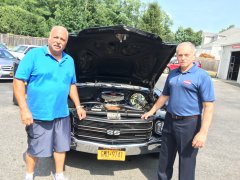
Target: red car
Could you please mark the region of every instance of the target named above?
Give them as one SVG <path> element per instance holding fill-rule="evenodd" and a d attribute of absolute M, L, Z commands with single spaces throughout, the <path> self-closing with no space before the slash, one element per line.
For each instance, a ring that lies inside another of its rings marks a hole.
<path fill-rule="evenodd" d="M 168 64 L 166 68 L 165 68 L 163 73 L 167 74 L 172 70 L 178 68 L 180 65 L 178 62 L 177 58 L 172 58 L 170 62 Z M 193 62 L 198 65 L 197 66 L 201 68 L 202 66 L 201 67 L 201 63 L 202 62 L 198 61 Z"/>

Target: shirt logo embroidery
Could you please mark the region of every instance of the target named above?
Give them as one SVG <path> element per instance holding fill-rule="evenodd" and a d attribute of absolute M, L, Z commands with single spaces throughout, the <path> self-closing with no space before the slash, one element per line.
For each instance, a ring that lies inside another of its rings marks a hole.
<path fill-rule="evenodd" d="M 191 81 L 192 80 L 186 80 L 182 82 L 185 84 L 192 84 Z"/>

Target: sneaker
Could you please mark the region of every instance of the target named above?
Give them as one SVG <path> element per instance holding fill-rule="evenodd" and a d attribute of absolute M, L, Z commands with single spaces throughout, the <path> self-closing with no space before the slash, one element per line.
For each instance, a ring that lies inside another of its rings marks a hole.
<path fill-rule="evenodd" d="M 34 180 L 34 175 L 32 174 L 26 174 L 24 180 Z"/>
<path fill-rule="evenodd" d="M 34 180 L 34 178 L 32 177 L 25 177 L 25 179 L 23 180 Z"/>
<path fill-rule="evenodd" d="M 62 174 L 60 174 L 56 175 L 55 173 L 54 178 L 54 180 L 69 180 Z"/>

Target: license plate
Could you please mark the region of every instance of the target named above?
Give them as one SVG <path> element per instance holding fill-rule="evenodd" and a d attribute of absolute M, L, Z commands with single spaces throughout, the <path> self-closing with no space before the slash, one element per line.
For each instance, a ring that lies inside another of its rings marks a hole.
<path fill-rule="evenodd" d="M 98 151 L 97 159 L 100 160 L 108 160 L 121 161 L 125 161 L 125 158 L 126 154 L 125 149 L 111 149 L 99 148 Z"/>
<path fill-rule="evenodd" d="M 121 118 L 121 117 L 120 113 L 116 113 L 108 112 L 107 115 L 107 119 L 112 120 L 120 120 Z"/>

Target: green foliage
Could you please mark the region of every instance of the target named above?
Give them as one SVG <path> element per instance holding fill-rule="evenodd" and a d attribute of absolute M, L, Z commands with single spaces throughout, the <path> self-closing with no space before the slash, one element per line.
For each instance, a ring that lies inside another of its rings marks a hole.
<path fill-rule="evenodd" d="M 161 36 L 164 41 L 174 41 L 174 33 L 171 32 L 170 27 L 172 25 L 172 21 L 168 15 L 163 11 L 157 3 L 150 3 L 146 10 L 143 9 L 141 0 L 20 0 L 1 0 L 0 29 L 1 32 L 35 36 L 46 36 L 53 25 L 63 25 L 71 32 L 77 32 L 85 28 L 99 26 L 124 25 L 138 28 Z"/>
<path fill-rule="evenodd" d="M 47 26 L 46 25 L 45 20 L 43 17 L 36 15 L 24 10 L 19 7 L 15 6 L 2 6 L 0 9 L 1 14 L 0 15 L 0 32 L 3 33 L 10 33 L 22 35 L 39 36 L 44 36 L 46 31 Z"/>
<path fill-rule="evenodd" d="M 154 2 L 155 3 L 150 3 L 147 10 L 144 13 L 142 18 L 141 27 L 144 30 L 160 35 L 161 38 L 165 41 L 173 41 L 174 39 L 173 33 L 171 32 L 170 27 L 173 23 L 169 16 L 162 10 L 158 3 Z"/>
<path fill-rule="evenodd" d="M 20 1 L 20 7 L 25 10 L 42 17 L 45 19 L 48 27 L 46 30 L 47 31 L 49 31 L 51 28 L 54 21 L 55 16 L 54 14 L 56 10 L 57 6 L 56 6 L 59 1 L 57 0 L 22 0 L 24 1 Z M 45 35 L 47 33 L 46 31 Z"/>
<path fill-rule="evenodd" d="M 16 5 L 16 6 L 20 5 L 21 1 L 17 0 L 1 0 L 0 2 L 0 6 L 8 5 L 12 6 L 10 5 Z"/>
<path fill-rule="evenodd" d="M 67 27 L 70 32 L 78 31 L 85 28 L 91 27 L 102 26 L 117 25 L 122 24 L 135 27 L 137 26 L 139 16 L 140 0 L 123 0 L 119 1 L 113 0 L 66 0 L 61 2 L 57 5 L 57 9 L 55 12 L 55 20 L 56 24 L 61 24 Z"/>
<path fill-rule="evenodd" d="M 235 25 L 230 25 L 226 28 L 222 29 L 219 33 L 223 32 L 227 30 L 235 27 Z"/>
<path fill-rule="evenodd" d="M 192 42 L 196 46 L 200 45 L 201 44 L 202 36 L 202 31 L 195 32 L 190 28 L 188 28 L 184 29 L 183 27 L 179 27 L 175 34 L 175 38 L 178 43 L 180 43 L 186 41 Z"/>

